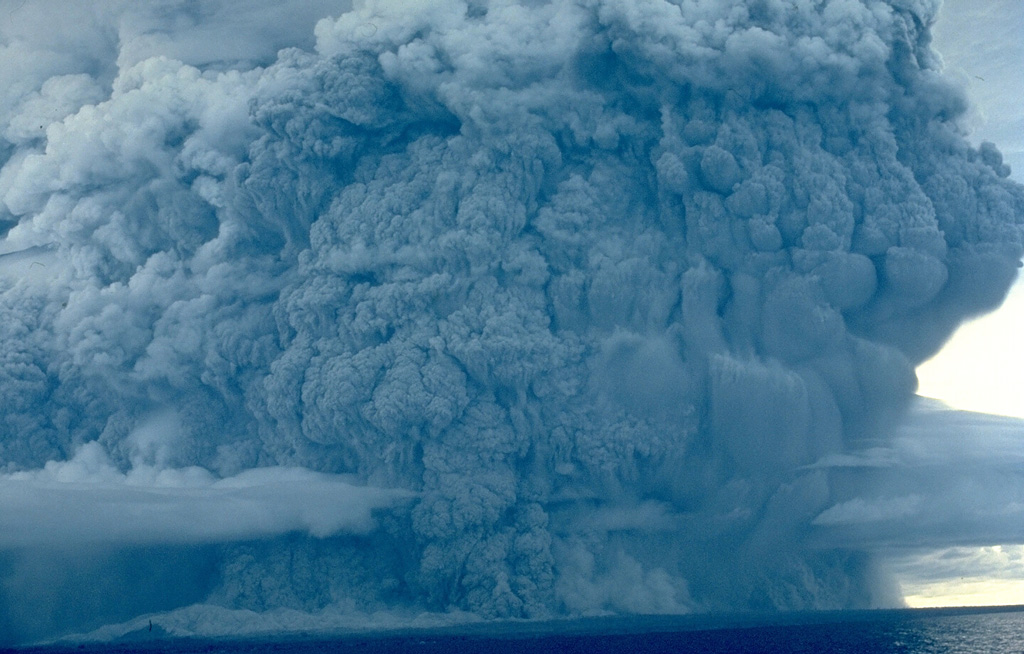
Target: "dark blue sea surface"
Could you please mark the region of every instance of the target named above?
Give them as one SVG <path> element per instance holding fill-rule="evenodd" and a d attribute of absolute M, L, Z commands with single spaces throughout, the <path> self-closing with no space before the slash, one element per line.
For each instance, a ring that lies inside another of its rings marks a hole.
<path fill-rule="evenodd" d="M 606 652 L 668 653 L 691 652 L 770 653 L 868 653 L 872 652 L 916 654 L 953 652 L 967 654 L 1024 652 L 1024 606 L 978 609 L 942 609 L 809 613 L 768 616 L 670 617 L 606 618 L 560 622 L 475 625 L 458 629 L 310 637 L 273 640 L 227 640 L 151 638 L 148 633 L 137 633 L 120 642 L 59 645 L 0 651 L 27 654 L 158 653 L 193 654 L 227 654 L 258 653 L 301 654 L 324 652 L 372 654 L 394 653 L 439 654 L 443 653 L 490 654 L 530 652 L 568 654 L 598 654 Z"/>

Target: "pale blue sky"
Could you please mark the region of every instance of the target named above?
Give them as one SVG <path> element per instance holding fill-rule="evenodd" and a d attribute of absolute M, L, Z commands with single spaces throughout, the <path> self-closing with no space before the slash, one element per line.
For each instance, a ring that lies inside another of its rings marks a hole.
<path fill-rule="evenodd" d="M 942 53 L 947 73 L 960 79 L 967 87 L 974 107 L 970 116 L 971 140 L 976 144 L 986 140 L 996 143 L 1013 170 L 1012 177 L 1024 183 L 1024 38 L 1024 2 L 1017 0 L 946 0 L 934 31 L 936 48 Z M 938 355 L 918 368 L 919 393 L 959 408 L 1024 418 L 1024 350 L 1020 336 L 1024 322 L 1024 282 L 1018 280 L 1003 306 L 995 312 L 964 325 Z M 992 547 L 957 547 L 903 557 L 891 561 L 909 605 L 916 607 L 937 606 L 1024 604 L 1024 545 L 1006 544 Z"/>
<path fill-rule="evenodd" d="M 1013 169 L 1012 177 L 1024 183 L 1024 38 L 1024 3 L 1019 0 L 946 0 L 935 29 L 935 47 L 942 53 L 948 73 L 961 79 L 967 86 L 975 107 L 971 116 L 972 140 L 976 143 L 986 140 L 996 143 Z M 998 311 L 963 326 L 941 353 L 918 369 L 920 394 L 941 399 L 959 408 L 1024 417 L 1024 347 L 1019 339 L 1024 322 L 1024 283 L 1018 280 L 1004 306 Z"/>

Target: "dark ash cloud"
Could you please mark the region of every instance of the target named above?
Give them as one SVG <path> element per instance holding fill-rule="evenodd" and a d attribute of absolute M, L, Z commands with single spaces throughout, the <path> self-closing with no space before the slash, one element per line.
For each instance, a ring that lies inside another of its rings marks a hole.
<path fill-rule="evenodd" d="M 913 493 L 870 498 L 856 479 L 879 465 L 836 467 L 835 461 L 890 462 L 894 428 L 914 396 L 914 366 L 936 351 L 963 319 L 999 306 L 1020 261 L 1024 196 L 993 147 L 971 148 L 959 126 L 968 104 L 929 46 L 937 2 L 829 1 L 798 12 L 780 2 L 369 2 L 289 12 L 262 2 L 257 17 L 243 20 L 221 3 L 95 6 L 80 37 L 64 46 L 32 26 L 44 8 L 2 30 L 6 60 L 48 54 L 2 96 L 0 294 L 1 492 L 89 452 L 103 454 L 117 480 L 144 469 L 171 476 L 198 469 L 209 486 L 289 468 L 338 490 L 324 504 L 355 502 L 362 537 L 327 538 L 309 523 L 277 523 L 308 534 L 236 543 L 280 528 L 218 537 L 205 603 L 229 610 L 459 611 L 488 619 L 572 614 L 868 607 L 900 601 L 871 556 L 874 536 L 854 545 L 823 528 L 905 517 L 931 506 Z M 293 496 L 256 484 L 260 497 L 294 517 L 316 484 Z M 114 493 L 129 504 L 146 502 L 156 483 Z M 45 540 L 45 522 L 26 521 L 25 544 Z M 244 36 L 256 22 L 274 31 L 270 40 Z M 202 519 L 209 534 L 225 509 L 215 506 Z M 173 415 L 171 427 L 148 429 L 153 416 Z M 81 628 L 113 621 L 101 608 Z M 44 627 L 25 627 L 19 639 L 45 635 Z M 265 43 L 296 46 L 268 56 Z"/>

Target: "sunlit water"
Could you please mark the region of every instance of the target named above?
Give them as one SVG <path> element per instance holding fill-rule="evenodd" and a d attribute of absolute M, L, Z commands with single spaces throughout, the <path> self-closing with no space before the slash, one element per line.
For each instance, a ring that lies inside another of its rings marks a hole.
<path fill-rule="evenodd" d="M 267 652 L 294 654 L 319 652 L 358 653 L 412 652 L 418 654 L 544 652 L 598 654 L 604 652 L 680 653 L 685 652 L 786 653 L 894 653 L 921 654 L 954 652 L 968 654 L 1024 652 L 1024 606 L 992 609 L 939 609 L 803 614 L 772 618 L 652 618 L 602 619 L 557 623 L 479 626 L 455 632 L 424 631 L 412 633 L 338 636 L 270 641 L 172 640 L 153 638 L 148 631 L 132 634 L 124 642 L 37 647 L 11 651 L 36 654 L 153 652 L 223 654 Z"/>

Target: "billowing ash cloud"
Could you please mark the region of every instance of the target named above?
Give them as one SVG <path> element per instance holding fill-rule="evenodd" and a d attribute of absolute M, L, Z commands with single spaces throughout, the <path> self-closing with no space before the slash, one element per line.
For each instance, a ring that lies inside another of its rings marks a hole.
<path fill-rule="evenodd" d="M 871 500 L 862 490 L 835 461 L 884 445 L 915 390 L 914 365 L 935 352 L 962 319 L 996 307 L 1017 274 L 1024 198 L 994 146 L 970 147 L 958 126 L 967 104 L 928 45 L 937 1 L 832 0 L 795 10 L 787 3 L 584 0 L 569 2 L 368 2 L 302 32 L 314 9 L 291 15 L 263 2 L 275 38 L 238 38 L 237 19 L 225 3 L 98 4 L 91 32 L 66 46 L 30 30 L 35 13 L 5 29 L 5 58 L 35 50 L 54 54 L 4 92 L 0 219 L 4 226 L 0 293 L 1 493 L 86 454 L 107 458 L 127 504 L 161 486 L 126 487 L 137 472 L 201 475 L 208 490 L 242 478 L 293 516 L 309 495 L 276 497 L 273 477 L 282 467 L 334 488 L 319 500 L 355 522 L 322 532 L 295 521 L 187 542 L 221 542 L 193 555 L 207 576 L 180 600 L 237 609 L 461 611 L 486 618 L 627 612 L 872 607 L 900 601 L 870 556 L 871 538 L 851 541 L 838 526 L 920 510 L 910 494 Z M 154 415 L 173 415 L 173 435 L 139 438 Z M 72 625 L 84 629 L 125 616 L 102 605 Z M 24 626 L 9 617 L 10 632 L 36 637 L 69 625 Z M 47 522 L 24 521 L 25 544 L 46 541 Z M 18 600 L 9 583 L 0 605 L 8 613 Z M 235 34 L 215 49 L 202 33 Z M 298 44 L 269 57 L 264 42 Z M 203 521 L 229 515 L 212 500 Z M 140 541 L 115 532 L 106 547 Z M 82 488 L 82 506 L 103 499 Z"/>

